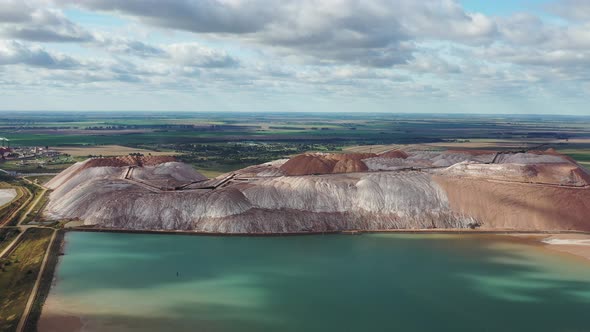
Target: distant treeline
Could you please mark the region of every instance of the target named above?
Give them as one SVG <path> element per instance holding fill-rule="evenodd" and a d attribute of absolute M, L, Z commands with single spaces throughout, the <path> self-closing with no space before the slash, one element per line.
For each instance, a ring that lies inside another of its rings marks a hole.
<path fill-rule="evenodd" d="M 269 126 L 269 129 L 280 130 L 305 130 L 306 128 L 301 127 L 285 126 Z M 327 127 L 311 127 L 308 129 L 315 130 L 328 130 L 331 128 Z M 353 129 L 357 129 L 355 128 L 350 128 Z"/>
<path fill-rule="evenodd" d="M 259 129 L 259 126 L 250 126 L 228 125 L 199 125 L 165 124 L 159 124 L 157 125 L 114 125 L 94 126 L 90 126 L 83 128 L 86 130 L 119 130 L 142 129 L 167 130 L 183 131 L 190 131 L 195 130 L 204 131 L 202 130 L 209 131 L 236 130 L 252 130 Z"/>
<path fill-rule="evenodd" d="M 55 126 L 50 127 L 46 127 L 34 126 L 35 127 L 29 126 L 2 126 L 1 128 L 0 126 L 0 130 L 38 130 L 42 129 L 47 130 L 54 130 L 73 129 L 77 129 L 74 127 L 65 126 L 59 127 L 53 127 Z"/>
<path fill-rule="evenodd" d="M 308 143 L 259 143 L 249 142 L 250 143 L 192 144 L 175 144 L 167 145 L 166 148 L 182 152 L 178 157 L 182 161 L 193 164 L 199 168 L 208 169 L 221 169 L 227 171 L 274 160 L 309 151 L 340 151 L 343 146 L 336 144 L 330 144 L 324 143 L 320 144 Z"/>

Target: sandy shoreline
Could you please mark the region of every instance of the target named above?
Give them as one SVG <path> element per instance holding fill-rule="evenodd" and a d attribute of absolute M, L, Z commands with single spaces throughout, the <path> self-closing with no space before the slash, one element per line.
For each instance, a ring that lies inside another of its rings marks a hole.
<path fill-rule="evenodd" d="M 474 229 L 464 228 L 437 228 L 395 229 L 375 229 L 367 230 L 361 229 L 339 230 L 310 231 L 286 232 L 211 232 L 188 230 L 169 230 L 161 229 L 157 230 L 143 229 L 133 229 L 106 227 L 99 227 L 95 225 L 78 225 L 79 220 L 73 220 L 76 224 L 66 225 L 66 231 L 85 232 L 100 232 L 115 233 L 138 234 L 168 234 L 194 236 L 244 237 L 275 237 L 294 236 L 317 235 L 328 235 L 326 234 L 338 235 L 388 233 L 397 234 L 395 233 L 408 234 L 448 234 L 467 235 L 471 234 L 476 235 L 500 235 L 545 236 L 561 234 L 575 234 L 590 235 L 590 232 L 580 231 L 562 231 L 554 230 L 550 231 L 530 230 L 517 230 L 508 228 L 504 229 L 496 229 L 478 228 Z"/>
<path fill-rule="evenodd" d="M 590 264 L 590 234 L 586 233 L 547 233 L 535 232 L 485 231 L 453 230 L 401 230 L 391 231 L 384 231 L 360 232 L 354 234 L 371 233 L 403 233 L 426 234 L 488 235 L 508 236 L 513 238 L 527 241 L 532 245 L 537 245 L 544 249 L 561 253 L 573 258 L 583 259 Z M 37 327 L 39 332 L 76 332 L 84 330 L 85 324 L 82 317 L 77 316 L 73 313 L 65 311 L 63 305 L 53 297 L 49 296 L 43 306 L 42 313 Z M 220 235 L 218 234 L 192 234 L 185 232 L 138 232 L 119 230 L 111 230 L 112 232 L 121 233 L 147 233 L 172 234 L 197 235 Z M 107 232 L 110 230 L 100 229 L 84 229 L 84 231 L 90 231 Z M 349 232 L 339 232 L 335 234 L 353 234 Z M 232 234 L 235 236 L 243 236 L 246 234 Z M 269 234 L 257 234 L 254 236 L 264 236 Z M 312 234 L 300 233 L 299 235 L 314 235 Z M 296 234 L 283 234 L 289 236 L 298 235 Z"/>
<path fill-rule="evenodd" d="M 545 244 L 545 248 L 552 250 L 570 254 L 583 258 L 586 260 L 590 261 L 590 234 L 553 234 L 553 235 L 542 237 L 544 238 L 540 241 Z"/>
<path fill-rule="evenodd" d="M 544 234 L 536 233 L 532 233 L 528 234 L 511 234 L 510 236 L 527 239 L 539 244 L 545 249 L 556 252 L 564 253 L 582 259 L 583 259 L 590 264 L 590 234 L 584 233 L 542 233 Z"/>
<path fill-rule="evenodd" d="M 60 313 L 56 311 L 46 314 L 44 313 L 37 327 L 39 332 L 75 332 L 82 331 L 83 327 L 82 320 L 78 317 L 64 313 Z"/>
<path fill-rule="evenodd" d="M 59 282 L 54 274 L 48 296 L 42 306 L 42 309 L 37 326 L 37 331 L 44 332 L 78 332 L 83 330 L 84 326 L 82 318 L 72 313 L 66 311 L 63 304 L 58 301 L 55 297 L 50 296 L 53 287 Z M 67 245 L 66 236 L 62 237 L 59 252 L 61 253 L 65 253 Z M 54 273 L 56 273 L 61 263 L 61 258 L 57 261 Z"/>

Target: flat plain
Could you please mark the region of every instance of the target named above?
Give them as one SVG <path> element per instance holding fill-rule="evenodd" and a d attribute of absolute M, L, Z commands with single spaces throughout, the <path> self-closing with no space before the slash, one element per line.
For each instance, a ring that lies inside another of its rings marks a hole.
<path fill-rule="evenodd" d="M 590 162 L 590 116 L 578 116 L 425 114 L 303 113 L 235 113 L 217 112 L 201 113 L 179 112 L 101 112 L 79 113 L 57 112 L 0 112 L 0 135 L 10 139 L 12 146 L 45 146 L 70 155 L 71 159 L 45 163 L 43 167 L 49 172 L 58 172 L 90 155 L 123 155 L 131 153 L 158 155 L 177 155 L 180 160 L 191 164 L 201 172 L 213 176 L 245 167 L 310 151 L 323 152 L 366 152 L 381 153 L 390 149 L 401 148 L 454 149 L 512 150 L 553 148 L 570 156 L 587 167 Z M 36 166 L 24 167 L 8 160 L 0 163 L 0 168 L 8 170 L 24 170 L 34 173 L 41 172 Z"/>
<path fill-rule="evenodd" d="M 173 151 L 157 151 L 145 149 L 128 147 L 119 145 L 100 145 L 96 146 L 87 146 L 83 147 L 75 146 L 58 147 L 54 149 L 61 153 L 70 155 L 76 157 L 86 157 L 90 155 L 97 156 L 123 156 L 128 155 L 131 153 L 140 153 L 146 155 L 160 156 L 163 155 L 172 155 L 177 154 Z"/>

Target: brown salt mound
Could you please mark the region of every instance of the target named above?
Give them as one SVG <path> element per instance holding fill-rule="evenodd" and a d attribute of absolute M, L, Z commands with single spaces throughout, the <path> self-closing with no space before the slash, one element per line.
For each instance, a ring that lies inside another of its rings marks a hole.
<path fill-rule="evenodd" d="M 400 150 L 393 150 L 391 151 L 390 151 L 380 154 L 379 157 L 386 158 L 393 158 L 391 159 L 399 158 L 404 159 L 408 158 L 409 155 L 404 151 Z"/>
<path fill-rule="evenodd" d="M 318 155 L 313 155 L 305 154 L 303 155 L 299 155 L 292 158 L 280 167 L 281 171 L 290 176 L 306 175 L 317 174 L 323 174 L 332 173 L 332 172 L 337 161 L 333 160 L 327 159 L 322 156 Z"/>
<path fill-rule="evenodd" d="M 321 174 L 342 173 L 358 172 L 367 171 L 369 167 L 361 160 L 377 156 L 371 153 L 360 153 L 358 154 L 304 154 L 293 157 L 282 165 L 279 169 L 287 176 L 295 176 Z"/>
<path fill-rule="evenodd" d="M 342 159 L 337 162 L 332 171 L 332 173 L 345 173 L 360 172 L 364 172 L 368 171 L 367 165 L 362 161 L 358 159 Z"/>
<path fill-rule="evenodd" d="M 570 187 L 550 186 L 533 186 L 520 183 L 498 182 L 492 182 L 482 179 L 439 176 L 435 175 L 434 180 L 444 189 L 452 210 L 461 215 L 465 215 L 482 222 L 482 229 L 509 230 L 567 230 L 590 231 L 590 224 L 587 217 L 590 210 L 590 190 Z"/>

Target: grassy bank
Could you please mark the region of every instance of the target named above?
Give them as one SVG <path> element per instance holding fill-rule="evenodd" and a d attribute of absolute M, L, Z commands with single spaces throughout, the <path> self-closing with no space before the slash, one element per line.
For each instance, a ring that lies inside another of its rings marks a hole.
<path fill-rule="evenodd" d="M 1 252 L 17 237 L 20 232 L 18 229 L 12 228 L 0 228 L 0 252 Z"/>
<path fill-rule="evenodd" d="M 37 158 L 29 163 L 21 164 L 21 160 L 11 160 L 0 163 L 0 168 L 1 168 L 7 171 L 13 171 L 24 174 L 31 173 L 58 173 L 62 171 L 75 163 L 78 159 L 68 158 L 63 158 L 55 161 L 49 158 Z M 43 166 L 41 166 L 34 161 L 43 162 Z"/>
<path fill-rule="evenodd" d="M 21 224 L 27 224 L 33 222 L 39 222 L 43 221 L 42 215 L 41 213 L 45 206 L 48 202 L 49 198 L 49 191 L 42 190 L 41 188 L 36 186 L 38 189 L 35 194 L 34 199 L 30 202 L 28 206 L 22 209 L 26 211 L 30 211 L 23 220 Z"/>
<path fill-rule="evenodd" d="M 590 147 L 584 147 L 586 148 L 573 149 L 569 149 L 559 150 L 559 152 L 565 154 L 569 156 L 575 160 L 581 165 L 590 171 Z"/>
<path fill-rule="evenodd" d="M 53 278 L 62 248 L 65 231 L 62 230 L 57 233 L 55 240 L 51 246 L 46 267 L 42 276 L 37 295 L 35 299 L 25 326 L 25 331 L 35 331 L 38 322 L 41 315 L 43 305 L 50 291 Z"/>
<path fill-rule="evenodd" d="M 28 179 L 33 182 L 35 182 L 40 185 L 43 185 L 50 181 L 54 176 L 55 175 L 39 175 L 37 176 L 27 176 L 27 180 Z"/>
<path fill-rule="evenodd" d="M 16 327 L 22 314 L 32 288 L 34 284 L 53 231 L 49 229 L 31 228 L 26 231 L 20 243 L 12 253 L 0 261 L 0 331 L 13 331 Z"/>

